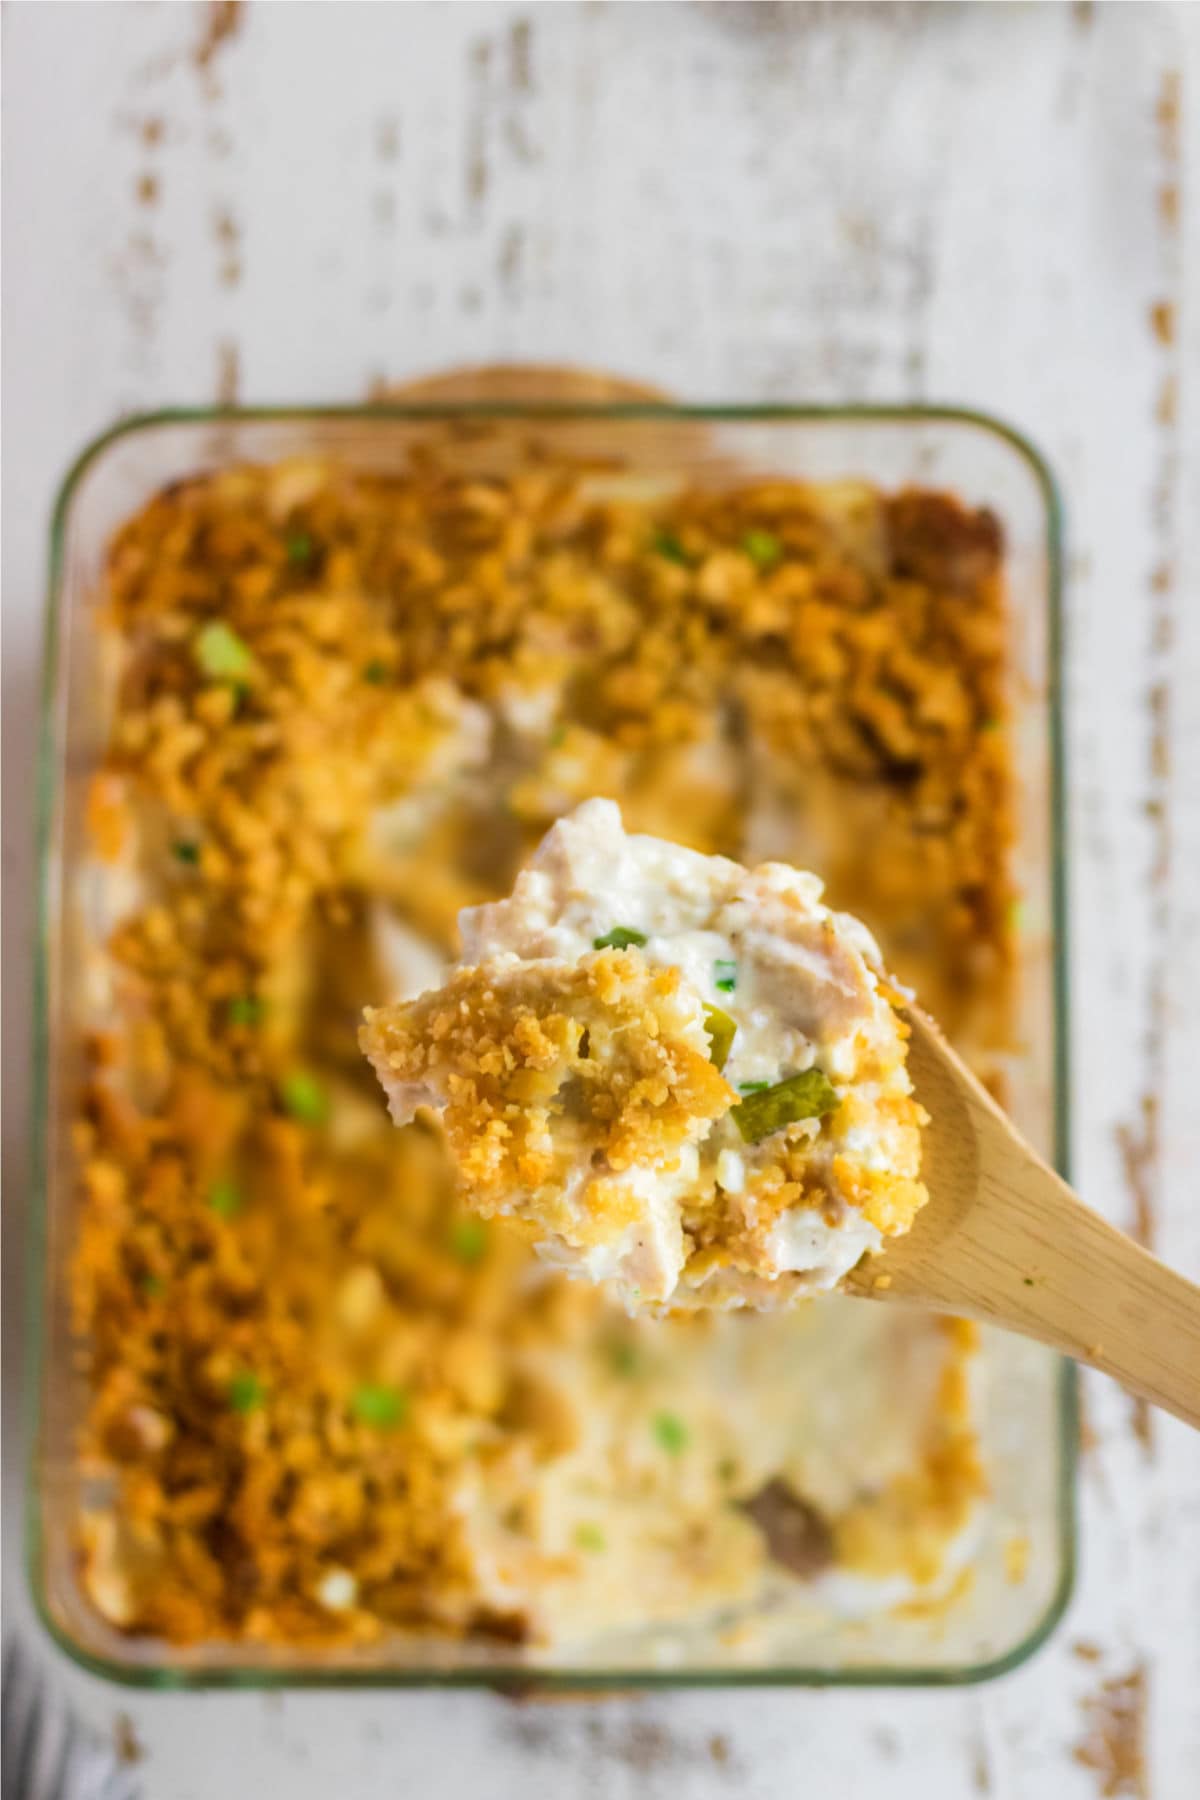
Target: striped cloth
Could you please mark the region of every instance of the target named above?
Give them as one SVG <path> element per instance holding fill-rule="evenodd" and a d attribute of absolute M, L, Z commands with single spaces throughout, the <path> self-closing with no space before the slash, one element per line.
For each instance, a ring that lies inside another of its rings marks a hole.
<path fill-rule="evenodd" d="M 139 1800 L 141 1788 L 111 1746 L 105 1744 L 74 1717 L 31 1647 L 9 1636 L 4 1645 L 0 1697 L 2 1704 L 2 1800 Z"/>

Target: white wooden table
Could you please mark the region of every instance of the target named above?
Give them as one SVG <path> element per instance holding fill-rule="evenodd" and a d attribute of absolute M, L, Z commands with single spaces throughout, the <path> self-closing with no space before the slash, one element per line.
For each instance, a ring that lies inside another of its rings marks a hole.
<path fill-rule="evenodd" d="M 4 32 L 6 893 L 6 1379 L 16 1379 L 27 1084 L 30 768 L 47 520 L 55 483 L 78 446 L 123 411 L 174 401 L 340 399 L 443 365 L 508 359 L 588 362 L 704 399 L 943 399 L 999 410 L 1036 437 L 1061 475 L 1070 514 L 1069 674 L 1076 1172 L 1084 1194 L 1119 1223 L 1149 1225 L 1162 1254 L 1200 1275 L 1200 457 L 1197 453 L 1197 243 L 1183 196 L 1200 185 L 1200 11 L 1156 5 L 261 5 L 243 8 L 222 40 L 203 5 L 9 5 Z M 1099 1381 L 1087 1382 L 1080 1588 L 1066 1624 L 1034 1663 L 984 1690 L 937 1693 L 705 1693 L 529 1708 L 474 1694 L 135 1697 L 77 1674 L 42 1643 L 41 1654 L 104 1733 L 125 1712 L 146 1754 L 139 1775 L 152 1800 L 250 1796 L 555 1795 L 555 1800 L 803 1794 L 1088 1799 L 1106 1790 L 1190 1798 L 1200 1781 L 1200 1439 L 1162 1417 L 1140 1424 L 1126 1397 Z M 1077 1761 L 1088 1695 L 1141 1672 L 1148 1772 L 1140 1788 Z M 15 1568 L 16 1506 L 6 1508 L 6 1565 Z"/>

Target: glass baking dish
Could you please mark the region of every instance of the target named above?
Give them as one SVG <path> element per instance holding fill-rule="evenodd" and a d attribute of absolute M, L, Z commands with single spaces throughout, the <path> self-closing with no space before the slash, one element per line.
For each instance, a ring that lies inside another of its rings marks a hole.
<path fill-rule="evenodd" d="M 950 1606 L 847 1621 L 817 1620 L 765 1659 L 700 1628 L 573 1653 L 569 1666 L 546 1651 L 410 1636 L 356 1649 L 287 1649 L 214 1643 L 184 1647 L 123 1637 L 92 1609 L 78 1579 L 72 1532 L 86 1482 L 72 1450 L 82 1386 L 67 1302 L 76 1199 L 69 1122 L 80 1060 L 79 973 L 85 936 L 74 876 L 82 854 L 82 795 L 107 731 L 94 602 L 107 543 L 116 527 L 165 484 L 231 463 L 319 453 L 378 471 L 401 467 L 415 444 L 436 440 L 441 454 L 480 472 L 499 469 L 530 444 L 663 487 L 763 472 L 815 480 L 861 478 L 890 490 L 908 483 L 947 488 L 999 516 L 1006 531 L 1017 808 L 1019 969 L 1010 1108 L 1029 1138 L 1065 1171 L 1068 1144 L 1060 649 L 1061 519 L 1054 482 L 1038 453 L 1017 432 L 986 416 L 949 408 L 684 407 L 664 405 L 503 402 L 167 413 L 129 420 L 87 447 L 64 481 L 53 516 L 40 790 L 41 905 L 36 994 L 35 1172 L 30 1363 L 34 1411 L 28 1511 L 28 1555 L 32 1592 L 48 1629 L 67 1652 L 91 1671 L 146 1687 L 436 1684 L 574 1690 L 696 1684 L 931 1684 L 979 1681 L 1017 1665 L 1048 1636 L 1068 1601 L 1074 1564 L 1075 1393 L 1072 1369 L 1038 1346 L 1000 1333 L 985 1334 L 982 1442 L 992 1488 L 969 1588 Z"/>

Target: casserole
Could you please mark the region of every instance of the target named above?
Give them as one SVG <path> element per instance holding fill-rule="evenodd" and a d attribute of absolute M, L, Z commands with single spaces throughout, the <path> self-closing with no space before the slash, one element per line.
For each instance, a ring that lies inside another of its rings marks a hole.
<path fill-rule="evenodd" d="M 652 1630 L 618 1628 L 566 1647 L 505 1643 L 503 1635 L 405 1633 L 341 1643 L 215 1638 L 170 1643 L 113 1629 L 80 1584 L 79 1519 L 95 1510 L 96 1475 L 75 1448 L 86 1405 L 68 1304 L 79 1226 L 72 1132 L 87 1032 L 85 1007 L 98 934 L 86 815 L 91 785 L 111 723 L 113 688 L 95 599 L 111 534 L 155 493 L 201 472 L 319 457 L 333 465 L 390 476 L 419 445 L 458 469 L 489 479 L 527 455 L 569 461 L 639 497 L 688 487 L 716 489 L 751 473 L 820 482 L 856 480 L 893 493 L 907 484 L 950 489 L 997 515 L 1005 527 L 1011 744 L 1017 775 L 1013 869 L 1021 903 L 1011 922 L 1017 946 L 1015 1053 L 1005 1059 L 1008 1103 L 1028 1137 L 1062 1157 L 1065 1133 L 1057 660 L 1058 516 L 1052 482 L 1028 445 L 995 423 L 955 412 L 808 412 L 792 409 L 692 409 L 653 405 L 593 406 L 480 405 L 164 416 L 130 422 L 87 451 L 66 482 L 55 516 L 43 830 L 45 897 L 37 1045 L 40 1232 L 37 1268 L 40 1424 L 30 1511 L 32 1575 L 42 1612 L 63 1644 L 93 1668 L 143 1683 L 455 1681 L 589 1686 L 694 1681 L 968 1680 L 1010 1665 L 1038 1642 L 1065 1604 L 1071 1561 L 1072 1392 L 1068 1374 L 1039 1348 L 997 1336 L 983 1345 L 978 1419 L 990 1494 L 968 1552 L 972 1582 L 953 1598 L 875 1610 L 797 1610 L 753 1627 L 711 1610 L 696 1623 L 657 1620 Z"/>

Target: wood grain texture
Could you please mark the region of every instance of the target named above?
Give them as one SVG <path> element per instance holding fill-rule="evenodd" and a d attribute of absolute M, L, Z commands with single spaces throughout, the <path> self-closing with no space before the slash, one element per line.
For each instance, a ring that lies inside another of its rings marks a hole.
<path fill-rule="evenodd" d="M 911 1031 L 908 1064 L 917 1098 L 930 1116 L 924 1135 L 922 1172 L 930 1197 L 910 1231 L 848 1277 L 845 1286 L 860 1297 L 916 1305 L 1017 1331 L 1117 1379 L 1136 1396 L 1200 1428 L 1200 1287 L 1168 1268 L 1085 1204 L 1019 1135 L 1001 1109 L 951 1049 L 934 1021 L 915 1005 L 904 1009 Z"/>
<path fill-rule="evenodd" d="M 27 1028 L 31 731 L 40 641 L 45 528 L 55 483 L 81 443 L 123 410 L 215 398 L 337 400 L 453 365 L 543 361 L 612 369 L 696 400 L 943 399 L 991 407 L 1037 439 L 1063 485 L 1069 525 L 1068 668 L 1075 1182 L 1092 1204 L 1188 1274 L 1200 1274 L 1200 1107 L 1200 632 L 1196 426 L 1197 9 L 1151 5 L 250 5 L 204 61 L 209 15 L 202 5 L 5 8 L 4 730 L 26 753 L 5 759 L 5 1023 L 16 1046 Z M 1191 1800 L 1200 1759 L 1200 1644 L 1196 1642 L 1199 1440 L 1169 1418 L 1146 1421 L 1119 1389 L 1087 1381 L 1080 1585 L 1068 1622 L 1033 1664 L 979 1692 L 674 1695 L 542 1711 L 471 1695 L 124 1696 L 64 1668 L 60 1677 L 102 1730 L 127 1711 L 147 1754 L 139 1770 L 151 1800 L 440 1792 L 570 1800 L 767 1800 L 797 1792 L 910 1800 L 1099 1800 L 1104 1771 L 1074 1759 L 1109 1683 L 1141 1711 L 1152 1800 Z M 5 1070 L 5 1381 L 18 1376 L 27 1059 L 10 1051 Z M 4 1518 L 10 1600 L 18 1595 L 12 1505 Z M 7 1482 L 16 1471 L 13 1405 L 5 1407 Z"/>

